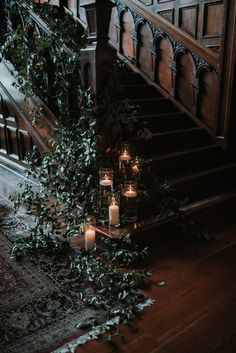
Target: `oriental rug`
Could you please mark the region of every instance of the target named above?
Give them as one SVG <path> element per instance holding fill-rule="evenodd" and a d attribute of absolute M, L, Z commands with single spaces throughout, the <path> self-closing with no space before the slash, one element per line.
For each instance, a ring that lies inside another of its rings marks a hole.
<path fill-rule="evenodd" d="M 41 255 L 27 257 L 19 262 L 9 257 L 13 242 L 29 235 L 29 226 L 19 217 L 15 216 L 9 202 L 0 196 L 0 353 L 44 353 L 55 352 L 59 353 L 73 352 L 78 343 L 83 343 L 96 337 L 96 327 L 85 330 L 87 324 L 98 320 L 98 326 L 102 318 L 104 323 L 104 313 L 87 306 L 80 300 L 81 295 L 90 296 L 94 294 L 91 284 L 80 278 L 78 271 L 70 268 L 68 256 L 61 255 L 60 257 Z"/>

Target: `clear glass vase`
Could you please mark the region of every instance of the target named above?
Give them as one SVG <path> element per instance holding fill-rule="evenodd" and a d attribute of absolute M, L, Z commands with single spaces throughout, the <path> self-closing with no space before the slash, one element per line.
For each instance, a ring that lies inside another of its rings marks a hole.
<path fill-rule="evenodd" d="M 125 222 L 136 222 L 137 220 L 137 184 L 136 182 L 129 180 L 131 181 L 126 181 L 124 184 L 123 192 L 124 204 L 124 218 Z"/>
<path fill-rule="evenodd" d="M 105 224 L 109 221 L 108 206 L 108 197 L 111 193 L 113 190 L 113 170 L 108 168 L 101 168 L 99 172 L 99 182 L 100 194 L 99 215 L 99 221 L 101 224 Z"/>

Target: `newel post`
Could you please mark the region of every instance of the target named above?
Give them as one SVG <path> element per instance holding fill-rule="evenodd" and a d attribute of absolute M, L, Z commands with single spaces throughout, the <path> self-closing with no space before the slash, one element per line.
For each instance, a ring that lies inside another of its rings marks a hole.
<path fill-rule="evenodd" d="M 109 45 L 109 30 L 112 8 L 116 5 L 109 0 L 90 0 L 80 5 L 85 9 L 88 31 L 88 44 L 86 48 L 81 51 L 81 61 L 82 81 L 84 88 L 92 87 L 95 97 L 95 103 L 98 104 L 99 97 L 101 94 L 104 83 L 109 74 L 112 66 L 116 60 L 116 50 Z"/>

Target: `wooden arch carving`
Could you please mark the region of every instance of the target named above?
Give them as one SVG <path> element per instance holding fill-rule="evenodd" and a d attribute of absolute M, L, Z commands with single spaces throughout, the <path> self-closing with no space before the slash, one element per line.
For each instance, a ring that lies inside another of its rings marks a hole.
<path fill-rule="evenodd" d="M 118 45 L 119 41 L 120 29 L 119 15 L 118 14 L 117 7 L 113 7 L 111 17 L 110 25 L 109 30 L 109 34 L 110 42 L 115 48 L 119 50 Z"/>
<path fill-rule="evenodd" d="M 128 10 L 126 11 L 122 11 L 120 14 L 120 52 L 125 56 L 131 58 L 135 57 L 135 49 L 133 39 L 134 20 L 130 11 Z"/>
<path fill-rule="evenodd" d="M 136 26 L 137 30 L 136 29 L 137 35 L 137 64 L 140 69 L 151 77 L 153 77 L 153 72 L 154 70 L 151 50 L 153 41 L 153 34 L 150 26 L 148 22 L 144 21 L 139 21 Z"/>
<path fill-rule="evenodd" d="M 191 111 L 194 111 L 196 105 L 195 92 L 193 84 L 194 77 L 196 77 L 196 68 L 194 60 L 190 52 L 186 52 L 180 51 L 176 58 L 176 65 L 177 71 L 176 80 L 175 95 L 178 100 L 187 108 Z"/>
<path fill-rule="evenodd" d="M 155 81 L 157 81 L 159 85 L 163 88 L 169 93 L 171 93 L 173 89 L 173 74 L 171 70 L 171 64 L 173 61 L 173 56 L 174 56 L 172 44 L 168 36 L 160 36 L 156 39 L 155 44 L 156 52 L 155 75 Z"/>
<path fill-rule="evenodd" d="M 215 118 L 216 114 L 215 110 L 216 104 L 216 88 L 218 84 L 218 79 L 216 71 L 214 69 L 210 70 L 204 67 L 198 72 L 199 84 L 199 91 L 197 103 L 197 114 L 200 119 L 209 127 L 214 131 L 217 127 L 217 122 Z"/>

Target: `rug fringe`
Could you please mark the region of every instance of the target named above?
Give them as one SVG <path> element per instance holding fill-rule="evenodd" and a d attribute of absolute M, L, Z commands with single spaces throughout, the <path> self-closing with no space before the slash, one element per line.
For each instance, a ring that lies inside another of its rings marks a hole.
<path fill-rule="evenodd" d="M 76 348 L 80 345 L 82 345 L 92 340 L 96 340 L 97 339 L 104 333 L 108 331 L 114 326 L 119 324 L 120 322 L 120 317 L 118 316 L 109 320 L 103 324 L 97 326 L 87 333 L 81 336 L 59 348 L 51 352 L 52 353 L 75 353 Z M 145 307 L 151 306 L 155 301 L 152 299 L 148 298 L 142 303 L 137 304 L 136 307 L 138 312 L 142 311 Z"/>

